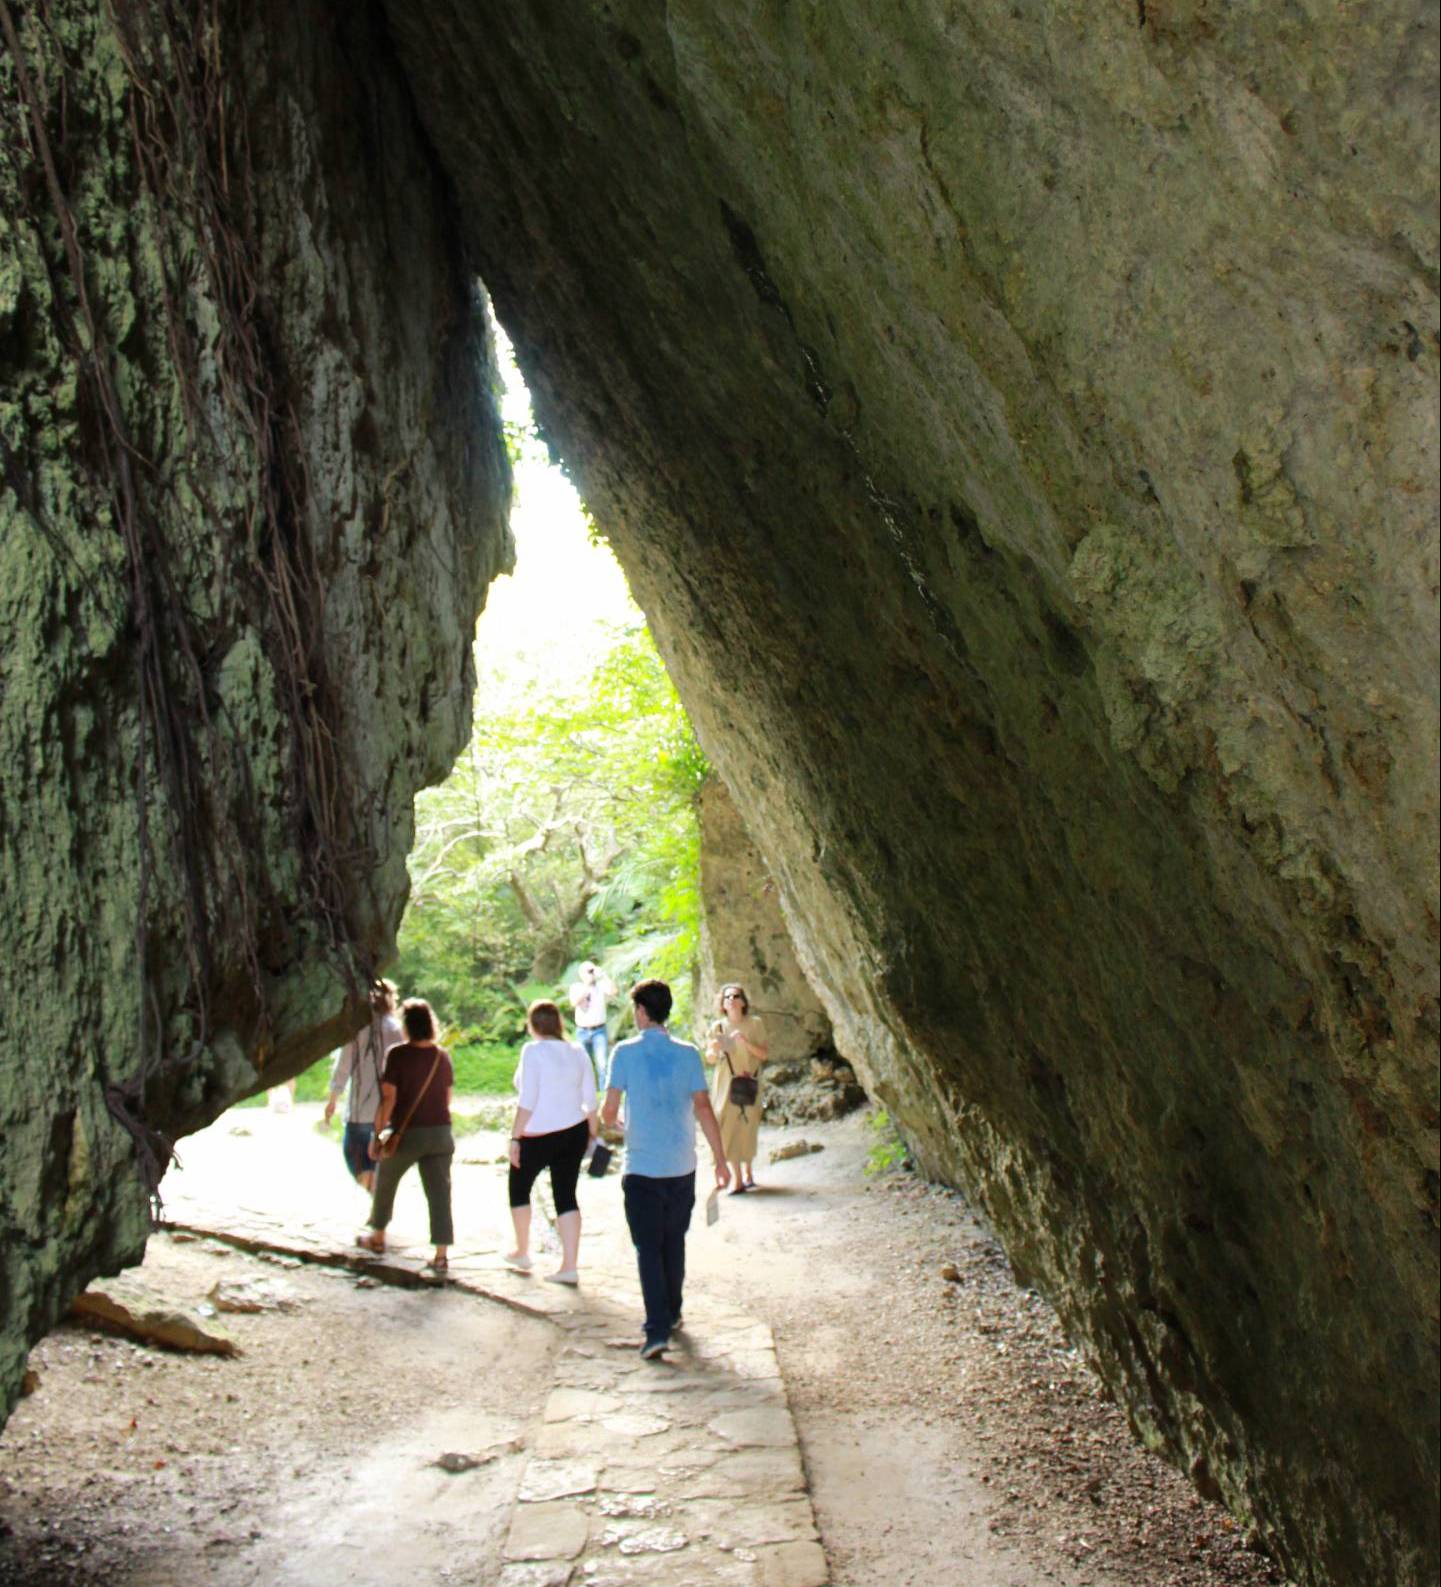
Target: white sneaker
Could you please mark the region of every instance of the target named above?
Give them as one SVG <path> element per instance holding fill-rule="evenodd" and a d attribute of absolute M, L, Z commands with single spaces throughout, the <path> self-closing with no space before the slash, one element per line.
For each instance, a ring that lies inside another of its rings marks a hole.
<path fill-rule="evenodd" d="M 578 1271 L 574 1269 L 567 1269 L 545 1275 L 545 1281 L 570 1286 L 578 1286 Z"/>
<path fill-rule="evenodd" d="M 509 1253 L 503 1259 L 506 1265 L 515 1271 L 528 1272 L 534 1267 L 533 1259 L 528 1255 L 523 1255 L 515 1253 Z"/>

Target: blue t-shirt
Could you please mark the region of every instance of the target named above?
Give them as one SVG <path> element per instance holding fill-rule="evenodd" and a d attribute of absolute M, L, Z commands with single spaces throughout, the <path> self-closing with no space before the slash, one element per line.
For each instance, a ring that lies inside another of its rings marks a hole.
<path fill-rule="evenodd" d="M 625 1093 L 626 1173 L 657 1178 L 679 1177 L 696 1171 L 694 1093 L 707 1091 L 706 1075 L 696 1046 L 675 1039 L 659 1027 L 650 1027 L 614 1048 L 607 1086 Z"/>

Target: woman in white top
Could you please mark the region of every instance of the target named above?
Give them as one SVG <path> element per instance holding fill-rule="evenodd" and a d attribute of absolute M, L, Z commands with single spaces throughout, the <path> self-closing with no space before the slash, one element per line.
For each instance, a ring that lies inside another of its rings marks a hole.
<path fill-rule="evenodd" d="M 546 1276 L 549 1281 L 573 1285 L 578 1282 L 578 1250 L 582 1223 L 575 1192 L 586 1148 L 598 1130 L 596 1081 L 589 1059 L 580 1045 L 565 1040 L 562 1017 L 555 1002 L 540 1000 L 529 1006 L 526 1026 L 533 1039 L 523 1046 L 515 1078 L 518 1102 L 509 1149 L 509 1202 L 515 1230 L 516 1247 L 504 1260 L 517 1271 L 530 1271 L 531 1188 L 542 1169 L 549 1168 L 562 1252 L 561 1269 Z"/>

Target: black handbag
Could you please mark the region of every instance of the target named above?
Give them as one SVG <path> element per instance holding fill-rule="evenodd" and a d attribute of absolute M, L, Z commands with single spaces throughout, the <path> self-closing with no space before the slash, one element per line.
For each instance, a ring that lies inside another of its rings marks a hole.
<path fill-rule="evenodd" d="M 759 1090 L 758 1081 L 754 1075 L 746 1074 L 736 1074 L 727 1053 L 726 1062 L 731 1074 L 727 1095 L 728 1101 L 733 1105 L 743 1110 L 757 1103 Z"/>

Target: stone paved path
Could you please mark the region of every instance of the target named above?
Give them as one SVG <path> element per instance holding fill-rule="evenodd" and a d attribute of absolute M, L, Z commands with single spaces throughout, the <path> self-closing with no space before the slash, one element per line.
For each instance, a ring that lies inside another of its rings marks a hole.
<path fill-rule="evenodd" d="M 574 1290 L 504 1268 L 495 1224 L 452 1251 L 451 1287 L 546 1319 L 566 1335 L 539 1423 L 527 1439 L 528 1460 L 514 1506 L 499 1587 L 824 1587 L 829 1579 L 770 1328 L 725 1301 L 689 1286 L 686 1326 L 662 1361 L 641 1362 L 638 1288 L 613 1181 L 589 1188 L 582 1287 Z M 294 1191 L 284 1193 L 275 1177 L 248 1183 L 243 1203 L 231 1191 L 237 1179 L 210 1162 L 210 1170 L 167 1182 L 167 1221 L 280 1259 L 346 1267 L 377 1282 L 424 1285 L 425 1246 L 400 1249 L 378 1261 L 348 1244 L 348 1221 L 327 1215 L 296 1220 Z M 334 1192 L 330 1177 L 317 1190 L 328 1212 Z"/>
<path fill-rule="evenodd" d="M 644 1587 L 824 1587 L 827 1575 L 792 1423 L 768 1328 L 730 1308 L 696 1307 L 680 1348 L 662 1363 L 640 1361 L 633 1316 L 609 1316 L 603 1304 L 576 1316 L 525 1472 L 508 1542 L 501 1587 Z"/>

